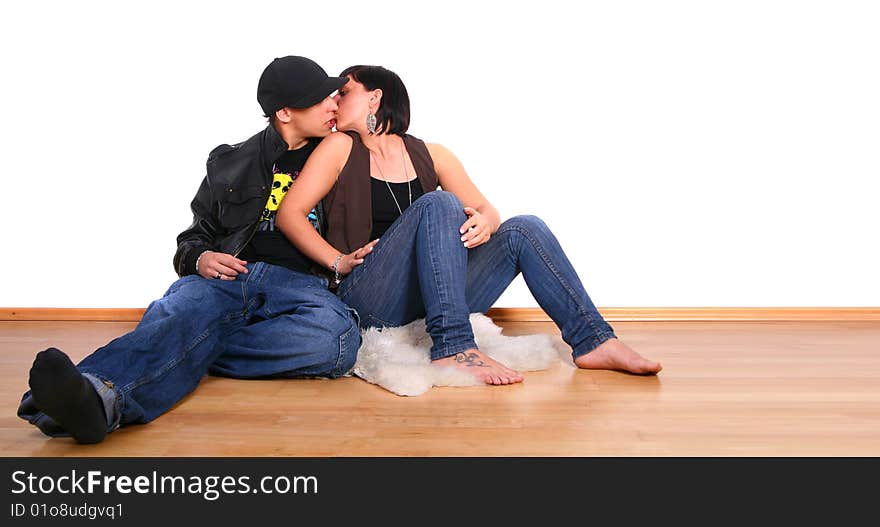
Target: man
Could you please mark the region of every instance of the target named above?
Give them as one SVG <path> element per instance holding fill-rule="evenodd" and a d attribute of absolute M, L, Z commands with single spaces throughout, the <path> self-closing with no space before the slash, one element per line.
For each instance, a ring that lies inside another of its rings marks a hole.
<path fill-rule="evenodd" d="M 327 279 L 311 272 L 313 264 L 274 228 L 275 210 L 320 139 L 333 131 L 337 106 L 330 96 L 345 83 L 345 78 L 331 77 L 316 63 L 304 57 L 289 56 L 273 60 L 265 69 L 259 81 L 257 99 L 270 123 L 264 130 L 240 144 L 219 146 L 209 154 L 206 174 L 191 205 L 194 216 L 193 224 L 178 236 L 174 265 L 180 279 L 173 283 L 163 298 L 151 303 L 137 327 L 86 357 L 76 367 L 65 353 L 53 347 L 38 353 L 29 374 L 30 391 L 24 394 L 17 414 L 50 436 L 72 436 L 78 443 L 97 443 L 118 426 L 151 422 L 194 389 L 207 372 L 235 378 L 254 378 L 318 376 L 336 378 L 352 369 L 361 340 L 355 313 L 327 290 Z M 318 230 L 323 220 L 319 209 L 308 216 Z"/>

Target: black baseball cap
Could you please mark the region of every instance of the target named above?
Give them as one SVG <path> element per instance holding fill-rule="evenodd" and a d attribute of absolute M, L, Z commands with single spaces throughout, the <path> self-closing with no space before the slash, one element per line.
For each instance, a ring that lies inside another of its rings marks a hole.
<path fill-rule="evenodd" d="M 347 82 L 347 78 L 341 77 L 329 77 L 323 68 L 309 58 L 298 56 L 286 56 L 273 60 L 264 70 L 259 81 L 257 99 L 266 116 L 271 116 L 278 110 L 285 107 L 298 108 L 307 108 L 320 102 Z"/>

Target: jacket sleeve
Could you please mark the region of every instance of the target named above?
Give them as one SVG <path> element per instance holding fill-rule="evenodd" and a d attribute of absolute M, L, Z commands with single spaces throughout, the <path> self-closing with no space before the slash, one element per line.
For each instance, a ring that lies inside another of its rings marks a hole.
<path fill-rule="evenodd" d="M 217 237 L 220 226 L 217 215 L 217 203 L 213 198 L 209 181 L 207 175 L 202 181 L 197 193 L 191 204 L 193 219 L 192 225 L 177 236 L 177 250 L 174 256 L 173 263 L 176 273 L 181 277 L 196 273 L 196 260 L 205 250 L 214 250 Z"/>

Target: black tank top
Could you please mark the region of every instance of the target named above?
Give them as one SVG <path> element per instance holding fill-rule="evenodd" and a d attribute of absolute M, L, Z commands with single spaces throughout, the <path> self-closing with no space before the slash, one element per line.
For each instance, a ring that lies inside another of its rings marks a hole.
<path fill-rule="evenodd" d="M 410 192 L 407 186 L 411 187 L 411 193 L 413 202 L 424 193 L 418 178 L 414 178 L 408 183 L 390 183 L 371 177 L 372 230 L 370 240 L 374 240 L 382 236 L 392 224 L 410 205 Z M 389 193 L 389 185 L 391 190 Z"/>

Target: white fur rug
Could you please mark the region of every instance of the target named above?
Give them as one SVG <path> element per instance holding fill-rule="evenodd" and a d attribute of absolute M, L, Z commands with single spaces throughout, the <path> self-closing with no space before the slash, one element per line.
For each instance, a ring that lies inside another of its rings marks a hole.
<path fill-rule="evenodd" d="M 431 364 L 430 357 L 431 338 L 426 331 L 424 319 L 419 319 L 405 326 L 380 329 L 370 328 L 362 333 L 363 341 L 352 373 L 369 382 L 380 386 L 398 395 L 409 396 L 420 395 L 433 386 L 471 386 L 484 384 L 468 373 L 453 367 L 439 367 Z M 546 334 L 519 336 L 506 336 L 501 334 L 502 329 L 494 324 L 491 319 L 481 314 L 472 314 L 470 318 L 476 342 L 480 350 L 499 362 L 517 371 L 530 371 L 546 369 L 554 362 L 569 356 L 570 351 L 556 346 L 552 337 Z"/>

